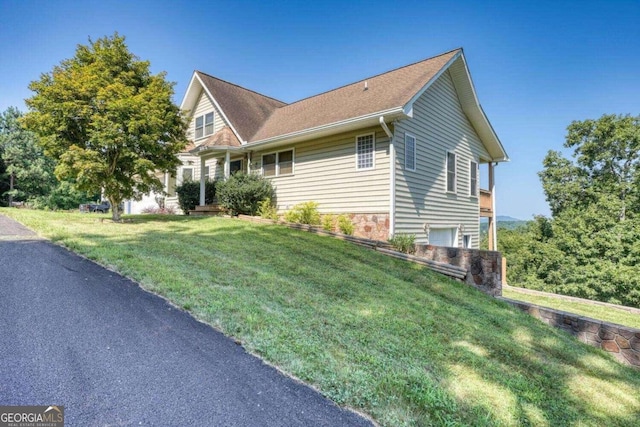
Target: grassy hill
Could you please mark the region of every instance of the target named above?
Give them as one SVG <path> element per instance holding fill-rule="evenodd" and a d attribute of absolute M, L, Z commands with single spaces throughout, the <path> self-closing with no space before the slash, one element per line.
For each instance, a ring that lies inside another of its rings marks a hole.
<path fill-rule="evenodd" d="M 619 364 L 602 351 L 589 346 L 465 285 L 424 269 L 342 241 L 273 225 L 254 224 L 233 219 L 147 216 L 128 217 L 124 224 L 114 224 L 100 215 L 50 213 L 11 209 L 0 209 L 47 237 L 139 281 L 145 288 L 165 296 L 207 323 L 240 340 L 247 349 L 315 387 L 334 401 L 371 415 L 380 425 L 567 426 L 636 426 L 640 415 L 640 371 Z"/>

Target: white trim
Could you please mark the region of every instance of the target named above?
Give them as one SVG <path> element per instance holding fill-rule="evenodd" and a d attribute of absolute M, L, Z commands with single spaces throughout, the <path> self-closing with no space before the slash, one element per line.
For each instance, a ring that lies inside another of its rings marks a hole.
<path fill-rule="evenodd" d="M 479 162 L 473 159 L 470 159 L 469 162 L 469 194 L 468 192 L 469 197 L 478 198 L 479 196 Z M 475 175 L 476 175 L 475 179 L 476 183 L 475 188 L 475 194 L 472 194 L 471 189 L 472 191 L 472 176 L 471 174 L 473 169 L 472 166 L 473 162 L 474 163 L 476 164 L 475 171 Z"/>
<path fill-rule="evenodd" d="M 406 170 L 415 172 L 417 168 L 417 138 L 409 132 L 405 132 L 404 145 L 404 169 Z M 407 137 L 413 139 L 413 168 L 407 167 Z"/>
<path fill-rule="evenodd" d="M 356 135 L 355 140 L 355 163 L 356 171 L 362 171 L 371 170 L 375 169 L 376 145 L 375 132 L 371 132 L 363 134 Z M 372 165 L 369 167 L 359 167 L 358 156 L 358 146 L 359 138 L 367 137 L 372 136 Z"/>
<path fill-rule="evenodd" d="M 276 151 L 266 152 L 261 155 L 261 168 L 260 166 L 261 175 L 266 178 L 285 177 L 291 176 L 295 175 L 295 146 L 290 148 L 284 149 Z M 292 151 L 292 161 L 291 159 L 292 167 L 292 172 L 284 174 L 280 173 L 280 153 L 287 152 Z M 264 175 L 264 156 L 272 155 L 275 154 L 275 174 L 268 176 Z"/>
<path fill-rule="evenodd" d="M 481 105 L 480 105 L 470 72 L 468 68 L 465 56 L 461 55 L 462 64 L 463 64 L 468 83 L 472 93 L 474 102 L 474 105 L 478 110 L 481 122 L 479 124 L 489 131 L 489 135 L 498 146 L 503 155 L 499 158 L 491 159 L 495 162 L 502 161 L 510 161 L 505 149 L 488 119 Z M 466 113 L 464 105 L 462 105 L 463 110 Z M 454 80 L 454 87 L 456 82 Z"/>
<path fill-rule="evenodd" d="M 445 156 L 445 192 L 451 194 L 457 194 L 458 181 L 457 154 L 454 150 L 447 150 Z M 454 186 L 453 190 L 449 190 L 449 171 L 448 164 L 449 164 L 448 160 L 449 154 L 454 154 L 454 179 L 453 186 Z"/>
<path fill-rule="evenodd" d="M 424 93 L 443 73 L 447 71 L 450 66 L 463 54 L 461 48 L 458 53 L 457 53 L 437 72 L 418 92 L 404 105 L 403 110 L 406 114 L 412 113 L 413 109 L 413 105 Z"/>

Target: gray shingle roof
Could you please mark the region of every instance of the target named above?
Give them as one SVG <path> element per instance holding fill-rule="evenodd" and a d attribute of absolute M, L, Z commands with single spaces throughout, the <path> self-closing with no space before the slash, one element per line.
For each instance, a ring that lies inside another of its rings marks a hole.
<path fill-rule="evenodd" d="M 336 89 L 277 108 L 273 112 L 248 142 L 254 142 L 343 121 L 403 106 L 433 78 L 460 50 L 458 49 L 437 56 L 341 87 Z"/>

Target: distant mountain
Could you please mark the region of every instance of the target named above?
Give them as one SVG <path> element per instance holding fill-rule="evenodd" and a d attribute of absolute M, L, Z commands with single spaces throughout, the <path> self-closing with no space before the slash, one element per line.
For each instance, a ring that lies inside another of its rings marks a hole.
<path fill-rule="evenodd" d="M 521 220 L 510 216 L 498 215 L 497 218 L 497 224 L 498 228 L 510 229 L 511 230 L 516 229 L 526 224 L 528 221 Z M 488 229 L 488 218 L 482 217 L 480 223 L 480 228 L 481 234 L 486 234 Z"/>
<path fill-rule="evenodd" d="M 514 222 L 522 222 L 524 221 L 513 217 L 501 215 L 498 215 L 497 217 L 497 221 Z"/>
<path fill-rule="evenodd" d="M 497 218 L 497 222 L 527 222 L 513 217 L 502 215 L 498 215 Z M 488 222 L 488 218 L 484 217 L 481 218 L 481 223 L 486 223 Z"/>

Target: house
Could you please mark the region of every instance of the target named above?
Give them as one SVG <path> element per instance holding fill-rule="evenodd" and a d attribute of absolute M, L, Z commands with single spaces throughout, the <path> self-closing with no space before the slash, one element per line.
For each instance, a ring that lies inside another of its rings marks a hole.
<path fill-rule="evenodd" d="M 300 202 L 318 201 L 321 214 L 348 214 L 356 227 L 355 235 L 384 240 L 397 233 L 415 234 L 416 242 L 444 246 L 477 248 L 479 244 L 479 217 L 490 217 L 490 245 L 495 243 L 495 191 L 494 168 L 498 163 L 508 161 L 508 155 L 479 104 L 462 49 L 452 51 L 289 104 L 198 71 L 194 73 L 180 107 L 190 112 L 189 147 L 181 156 L 183 163 L 174 179 L 166 175 L 167 203 L 175 203 L 174 186 L 184 179 L 200 180 L 203 187 L 205 177 L 223 179 L 238 170 L 260 174 L 272 180 L 277 194 L 277 209 L 281 214 Z M 488 190 L 480 190 L 480 164 L 485 164 L 488 175 Z M 202 189 L 200 205 L 204 205 L 204 193 Z"/>

